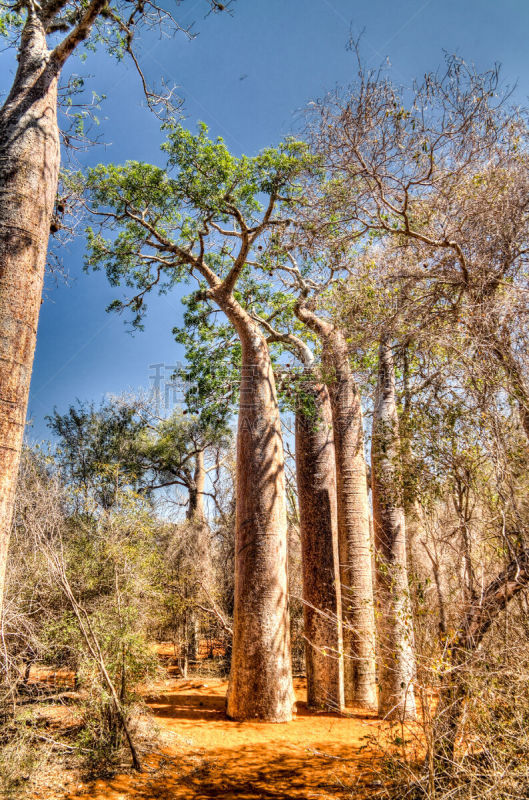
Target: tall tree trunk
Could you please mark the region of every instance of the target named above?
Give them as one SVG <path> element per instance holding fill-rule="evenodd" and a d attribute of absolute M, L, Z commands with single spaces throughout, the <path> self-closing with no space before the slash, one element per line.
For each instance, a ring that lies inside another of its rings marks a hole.
<path fill-rule="evenodd" d="M 378 379 L 373 421 L 371 460 L 373 516 L 375 537 L 379 668 L 379 713 L 387 718 L 415 719 L 416 711 L 413 683 L 415 672 L 415 662 L 413 646 L 413 628 L 407 571 L 406 532 L 402 493 L 402 467 L 400 459 L 400 437 L 395 395 L 395 381 L 393 357 L 389 340 L 383 339 L 380 344 L 379 353 Z"/>
<path fill-rule="evenodd" d="M 193 477 L 193 482 L 189 489 L 189 502 L 187 516 L 188 520 L 194 520 L 199 523 L 205 523 L 205 510 L 204 497 L 205 479 L 206 475 L 204 465 L 204 452 L 201 450 L 196 453 L 195 460 L 195 467 Z"/>
<path fill-rule="evenodd" d="M 237 444 L 235 587 L 232 661 L 227 702 L 227 714 L 234 719 L 241 720 L 254 718 L 276 722 L 288 721 L 292 718 L 293 692 L 290 645 L 287 575 L 287 518 L 286 511 L 283 444 L 274 376 L 266 341 L 258 326 L 231 297 L 219 291 L 210 293 L 235 327 L 242 344 L 242 366 Z"/>
<path fill-rule="evenodd" d="M 188 659 L 191 664 L 193 664 L 196 670 L 199 655 L 200 635 L 200 627 L 198 617 L 195 609 L 191 609 L 189 617 L 188 642 Z"/>
<path fill-rule="evenodd" d="M 191 565 L 190 574 L 194 573 L 203 587 L 211 580 L 212 569 L 208 527 L 205 514 L 204 497 L 205 482 L 206 474 L 204 464 L 204 451 L 200 450 L 196 452 L 192 483 L 188 485 L 189 495 L 189 500 L 187 512 L 187 518 L 193 525 L 193 537 L 191 551 Z M 197 608 L 190 604 L 189 611 L 188 638 L 187 643 L 188 661 L 196 666 L 198 660 L 200 640 L 200 628 Z"/>
<path fill-rule="evenodd" d="M 344 652 L 344 685 L 346 705 L 356 705 L 370 710 L 377 707 L 375 647 L 375 624 L 371 541 L 363 429 L 363 418 L 359 394 L 351 371 L 346 341 L 341 331 L 325 320 L 318 317 L 304 305 L 297 304 L 296 315 L 319 335 L 323 345 L 322 354 L 324 373 L 329 376 L 329 392 L 332 411 L 337 483 L 338 528 Z"/>
<path fill-rule="evenodd" d="M 307 700 L 309 707 L 341 710 L 344 704 L 343 671 L 343 656 L 336 492 L 336 472 L 330 401 L 327 386 L 308 380 L 303 386 L 303 396 L 296 414 L 295 439 L 297 479 L 302 555 L 303 603 L 307 681 Z"/>
<path fill-rule="evenodd" d="M 2 605 L 8 547 L 19 461 L 23 438 L 48 242 L 58 178 L 60 151 L 56 110 L 58 68 L 50 59 L 43 25 L 31 11 L 23 31 L 16 77 L 10 93 L 0 113 L 0 613 Z"/>
<path fill-rule="evenodd" d="M 359 394 L 351 372 L 345 339 L 340 331 L 334 331 L 324 344 L 324 364 L 334 373 L 329 388 L 333 417 L 336 460 L 338 518 L 344 649 L 345 701 L 348 706 L 353 704 L 369 709 L 377 707 L 375 647 L 375 622 L 373 588 L 372 557 L 363 429 L 363 418 Z"/>

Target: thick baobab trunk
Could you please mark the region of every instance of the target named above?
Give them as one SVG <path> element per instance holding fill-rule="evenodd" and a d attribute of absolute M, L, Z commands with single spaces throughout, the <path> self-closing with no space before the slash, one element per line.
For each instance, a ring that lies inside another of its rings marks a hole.
<path fill-rule="evenodd" d="M 303 387 L 304 396 L 296 415 L 295 439 L 297 480 L 302 554 L 303 601 L 307 683 L 307 700 L 309 707 L 341 710 L 344 704 L 343 673 L 343 657 L 336 493 L 336 473 L 330 401 L 326 385 L 309 381 Z M 310 408 L 307 414 L 307 400 Z"/>
<path fill-rule="evenodd" d="M 375 623 L 370 525 L 363 429 L 363 418 L 359 394 L 351 373 L 345 339 L 340 332 L 334 330 L 324 343 L 324 363 L 333 373 L 329 388 L 333 417 L 336 462 L 339 545 L 343 619 L 345 702 L 370 709 L 377 707 L 375 647 Z"/>
<path fill-rule="evenodd" d="M 48 240 L 57 186 L 60 152 L 56 110 L 58 68 L 50 61 L 43 24 L 31 13 L 23 31 L 17 72 L 12 90 L 0 112 L 0 609 L 1 613 L 7 555 L 15 492 L 35 347 Z"/>
<path fill-rule="evenodd" d="M 344 654 L 344 688 L 346 705 L 356 705 L 370 710 L 377 707 L 375 647 L 375 626 L 371 540 L 363 429 L 363 418 L 359 394 L 350 367 L 346 341 L 342 333 L 330 323 L 318 317 L 305 306 L 297 304 L 296 315 L 319 335 L 323 345 L 322 354 L 324 372 L 329 378 L 329 392 L 332 411 L 337 483 L 338 534 L 339 548 Z"/>
<path fill-rule="evenodd" d="M 256 719 L 280 722 L 291 720 L 293 700 L 287 585 L 287 527 L 283 447 L 274 376 L 267 345 L 256 323 L 230 298 L 213 293 L 214 298 L 225 312 L 236 329 L 242 343 L 242 367 L 237 445 L 235 587 L 232 660 L 226 711 L 230 717 L 237 720 Z"/>
<path fill-rule="evenodd" d="M 403 506 L 399 430 L 395 393 L 394 363 L 390 343 L 385 339 L 380 343 L 378 377 L 373 423 L 371 458 L 372 492 L 376 569 L 379 670 L 379 713 L 387 718 L 414 719 L 416 712 L 413 682 L 415 674 L 415 664 L 413 644 L 413 628 L 407 570 L 405 514 Z"/>

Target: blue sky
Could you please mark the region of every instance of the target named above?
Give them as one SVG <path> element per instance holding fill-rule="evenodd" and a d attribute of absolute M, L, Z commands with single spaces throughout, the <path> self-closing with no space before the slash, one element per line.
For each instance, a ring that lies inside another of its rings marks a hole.
<path fill-rule="evenodd" d="M 172 39 L 146 38 L 139 49 L 147 79 L 160 84 L 162 78 L 180 87 L 186 124 L 193 127 L 198 119 L 207 122 L 213 135 L 222 135 L 233 152 L 251 154 L 297 129 L 301 109 L 312 99 L 354 79 L 354 60 L 345 47 L 351 30 L 355 35 L 363 31 L 362 50 L 368 64 L 375 66 L 388 56 L 397 82 L 406 83 L 441 64 L 444 52 L 456 53 L 483 70 L 500 61 L 506 81 L 518 83 L 517 100 L 524 104 L 529 94 L 529 3 L 525 0 L 380 0 L 236 0 L 233 16 L 211 15 L 204 19 L 206 0 L 187 0 L 173 12 L 183 26 L 195 21 L 196 39 L 189 41 L 181 34 Z M 48 277 L 45 300 L 42 306 L 28 417 L 31 421 L 30 439 L 50 438 L 43 418 L 55 407 L 62 411 L 76 398 L 98 401 L 105 393 L 115 394 L 148 386 L 151 363 L 174 364 L 183 357 L 171 335 L 171 328 L 182 320 L 179 297 L 187 291 L 184 287 L 168 296 L 150 299 L 145 331 L 131 336 L 122 317 L 105 313 L 106 305 L 121 292 L 109 287 L 103 274 L 83 274 L 83 244 L 82 237 L 67 248 L 62 256 L 69 275 L 68 283 Z M 92 76 L 86 83 L 107 98 L 102 107 L 99 133 L 106 144 L 78 155 L 81 165 L 133 159 L 161 162 L 159 122 L 145 108 L 137 76 L 130 64 L 117 64 L 103 53 L 95 53 L 84 63 L 75 58 L 68 71 Z M 0 55 L 0 93 L 8 89 L 15 67 L 13 52 Z"/>

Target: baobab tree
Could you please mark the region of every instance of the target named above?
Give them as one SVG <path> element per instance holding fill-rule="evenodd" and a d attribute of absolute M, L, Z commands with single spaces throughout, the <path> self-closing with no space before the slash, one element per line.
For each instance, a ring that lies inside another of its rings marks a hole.
<path fill-rule="evenodd" d="M 322 346 L 322 358 L 324 370 L 328 375 L 328 388 L 331 402 L 337 481 L 338 531 L 343 625 L 345 702 L 367 708 L 376 708 L 375 624 L 373 594 L 372 554 L 363 427 L 363 417 L 360 398 L 352 373 L 344 333 L 331 322 L 317 315 L 302 299 L 296 307 L 296 315 L 321 338 Z"/>
<path fill-rule="evenodd" d="M 103 40 L 112 52 L 120 56 L 127 50 L 138 67 L 149 102 L 156 104 L 155 95 L 148 90 L 132 50 L 132 41 L 136 30 L 157 25 L 174 30 L 179 27 L 171 14 L 151 0 L 132 2 L 97 0 L 82 2 L 75 0 L 22 0 L 22 2 L 3 2 L 0 11 L 0 34 L 9 36 L 18 62 L 14 81 L 0 112 L 0 195 L 0 389 L 0 610 L 1 614 L 6 564 L 17 474 L 22 444 L 48 244 L 57 191 L 60 156 L 60 135 L 57 116 L 58 81 L 66 62 L 83 42 Z M 210 7 L 217 11 L 219 4 L 211 2 Z"/>
<path fill-rule="evenodd" d="M 288 209 L 298 196 L 297 176 L 307 165 L 306 147 L 291 139 L 252 158 L 232 156 L 221 139 L 210 141 L 204 124 L 196 136 L 174 122 L 164 126 L 169 135 L 163 149 L 168 155 L 168 170 L 132 161 L 123 166 L 100 166 L 90 170 L 85 183 L 88 205 L 112 238 L 89 230 L 89 265 L 105 268 L 111 283 L 137 287 L 134 298 L 114 303 L 113 308 L 131 307 L 138 324 L 144 312 L 146 295 L 156 287 L 164 291 L 192 274 L 203 281 L 203 297 L 220 307 L 237 333 L 241 348 L 241 365 L 237 443 L 236 558 L 233 654 L 227 705 L 228 715 L 236 719 L 257 718 L 280 722 L 291 718 L 293 697 L 291 671 L 286 568 L 287 534 L 283 445 L 273 369 L 266 339 L 258 324 L 237 298 L 237 282 L 273 232 L 289 224 Z"/>
<path fill-rule="evenodd" d="M 291 314 L 292 296 L 287 296 L 278 287 L 269 264 L 255 264 L 256 274 L 243 276 L 238 285 L 240 301 L 265 332 L 278 378 L 280 397 L 291 406 L 287 396 L 295 397 L 297 479 L 303 586 L 302 592 L 307 680 L 307 700 L 310 707 L 335 709 L 343 707 L 343 660 L 341 630 L 341 604 L 338 569 L 335 461 L 328 390 L 319 376 L 315 358 L 308 343 L 290 331 L 296 323 Z M 236 399 L 239 368 L 240 346 L 231 326 L 216 318 L 216 309 L 194 293 L 185 299 L 186 309 L 183 326 L 175 330 L 177 340 L 186 347 L 186 365 L 179 371 L 187 383 L 186 401 L 195 411 L 209 420 L 226 414 Z M 275 352 L 278 348 L 292 353 L 302 364 L 303 372 L 284 373 Z M 257 274 L 260 267 L 264 270 L 264 275 Z"/>
<path fill-rule="evenodd" d="M 414 330 L 429 330 L 434 337 L 443 321 L 466 331 L 466 349 L 478 381 L 488 352 L 504 372 L 506 389 L 519 404 L 521 425 L 529 432 L 525 410 L 529 407 L 522 340 L 511 337 L 506 317 L 505 293 L 521 298 L 526 290 L 527 240 L 527 134 L 522 115 L 508 107 L 508 92 L 502 89 L 497 68 L 481 74 L 458 58 L 450 57 L 443 72 L 432 73 L 406 91 L 399 89 L 384 70 L 366 71 L 359 62 L 358 79 L 350 88 L 335 91 L 311 109 L 308 134 L 326 180 L 314 180 L 307 188 L 305 204 L 300 209 L 304 234 L 313 250 L 326 247 L 338 262 L 350 248 L 374 240 L 396 255 L 393 268 L 386 274 L 387 286 L 396 291 L 406 306 L 406 317 Z M 378 508 L 379 521 L 392 505 Z M 453 347 L 453 357 L 460 359 L 460 353 Z"/>
<path fill-rule="evenodd" d="M 395 279 L 399 266 L 410 266 L 403 254 L 397 266 L 394 252 L 377 245 L 354 253 L 347 260 L 348 276 L 337 284 L 327 301 L 326 306 L 332 308 L 335 324 L 346 332 L 350 356 L 359 369 L 372 374 L 374 364 L 378 366 L 372 411 L 371 438 L 371 478 L 376 585 L 378 704 L 380 715 L 401 719 L 415 717 L 415 707 L 413 681 L 415 674 L 413 623 L 408 580 L 406 526 L 406 511 L 409 507 L 413 488 L 411 455 L 405 429 L 411 400 L 409 375 L 403 381 L 404 404 L 397 393 L 394 354 L 399 356 L 399 366 L 405 359 L 403 352 L 409 355 L 410 339 L 420 339 L 417 320 L 406 315 L 415 297 L 409 287 Z M 398 405 L 404 408 L 404 435 L 401 439 Z"/>
<path fill-rule="evenodd" d="M 373 516 L 376 562 L 378 641 L 379 713 L 387 718 L 414 719 L 416 710 L 413 683 L 415 675 L 415 660 L 413 644 L 413 624 L 408 581 L 405 519 L 402 480 L 402 465 L 395 385 L 395 371 L 391 343 L 385 335 L 380 342 L 377 385 L 372 428 L 371 467 Z"/>
<path fill-rule="evenodd" d="M 293 295 L 287 295 L 277 285 L 266 252 L 259 263 L 252 263 L 256 274 L 242 276 L 238 286 L 240 301 L 266 334 L 278 380 L 280 396 L 291 407 L 293 397 L 296 420 L 295 441 L 303 587 L 302 591 L 307 679 L 307 701 L 312 708 L 337 708 L 343 707 L 343 661 L 341 627 L 341 605 L 338 568 L 335 461 L 330 407 L 327 387 L 322 379 L 310 346 L 302 335 L 295 335 L 291 329 L 300 325 L 292 315 Z M 179 371 L 188 384 L 185 401 L 209 420 L 231 409 L 237 393 L 240 347 L 231 327 L 214 318 L 217 310 L 194 293 L 185 299 L 184 325 L 175 330 L 178 341 L 185 345 L 187 365 Z M 285 373 L 276 353 L 277 349 L 291 352 L 302 364 L 303 372 Z"/>
<path fill-rule="evenodd" d="M 338 547 L 338 524 L 336 490 L 336 468 L 331 406 L 328 388 L 318 373 L 314 356 L 306 341 L 289 331 L 282 331 L 272 326 L 268 318 L 255 316 L 268 335 L 268 344 L 278 343 L 297 357 L 303 365 L 303 373 L 288 381 L 290 393 L 295 394 L 295 449 L 301 547 L 305 652 L 307 683 L 307 703 L 309 707 L 339 710 L 344 706 L 344 670 L 341 596 Z M 278 316 L 273 311 L 271 317 Z"/>
<path fill-rule="evenodd" d="M 338 545 L 339 552 L 344 654 L 344 692 L 346 705 L 358 705 L 368 709 L 376 708 L 375 626 L 371 537 L 363 427 L 363 416 L 360 397 L 351 366 L 345 333 L 331 318 L 315 311 L 318 294 L 322 288 L 304 274 L 293 254 L 293 248 L 288 244 L 275 254 L 297 297 L 293 310 L 295 315 L 321 341 L 322 377 L 327 386 L 331 405 L 337 484 Z M 328 287 L 334 281 L 334 272 L 330 270 L 330 276 L 324 285 Z"/>

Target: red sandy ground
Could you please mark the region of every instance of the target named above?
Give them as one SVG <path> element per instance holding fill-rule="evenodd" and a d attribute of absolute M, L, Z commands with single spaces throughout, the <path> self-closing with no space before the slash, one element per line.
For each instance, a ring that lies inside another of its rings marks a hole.
<path fill-rule="evenodd" d="M 227 719 L 224 712 L 224 701 L 227 684 L 219 679 L 169 679 L 158 683 L 145 698 L 154 713 L 162 734 L 163 754 L 144 758 L 145 771 L 141 774 L 128 774 L 79 786 L 62 796 L 68 800 L 209 800 L 216 798 L 226 800 L 270 800 L 351 798 L 374 797 L 381 788 L 374 771 L 380 752 L 372 740 L 381 730 L 382 723 L 373 716 L 350 708 L 347 716 L 310 712 L 306 706 L 305 681 L 296 679 L 297 712 L 292 722 L 281 724 L 250 722 L 238 723 Z M 169 655 L 170 651 L 160 647 L 160 655 Z"/>

